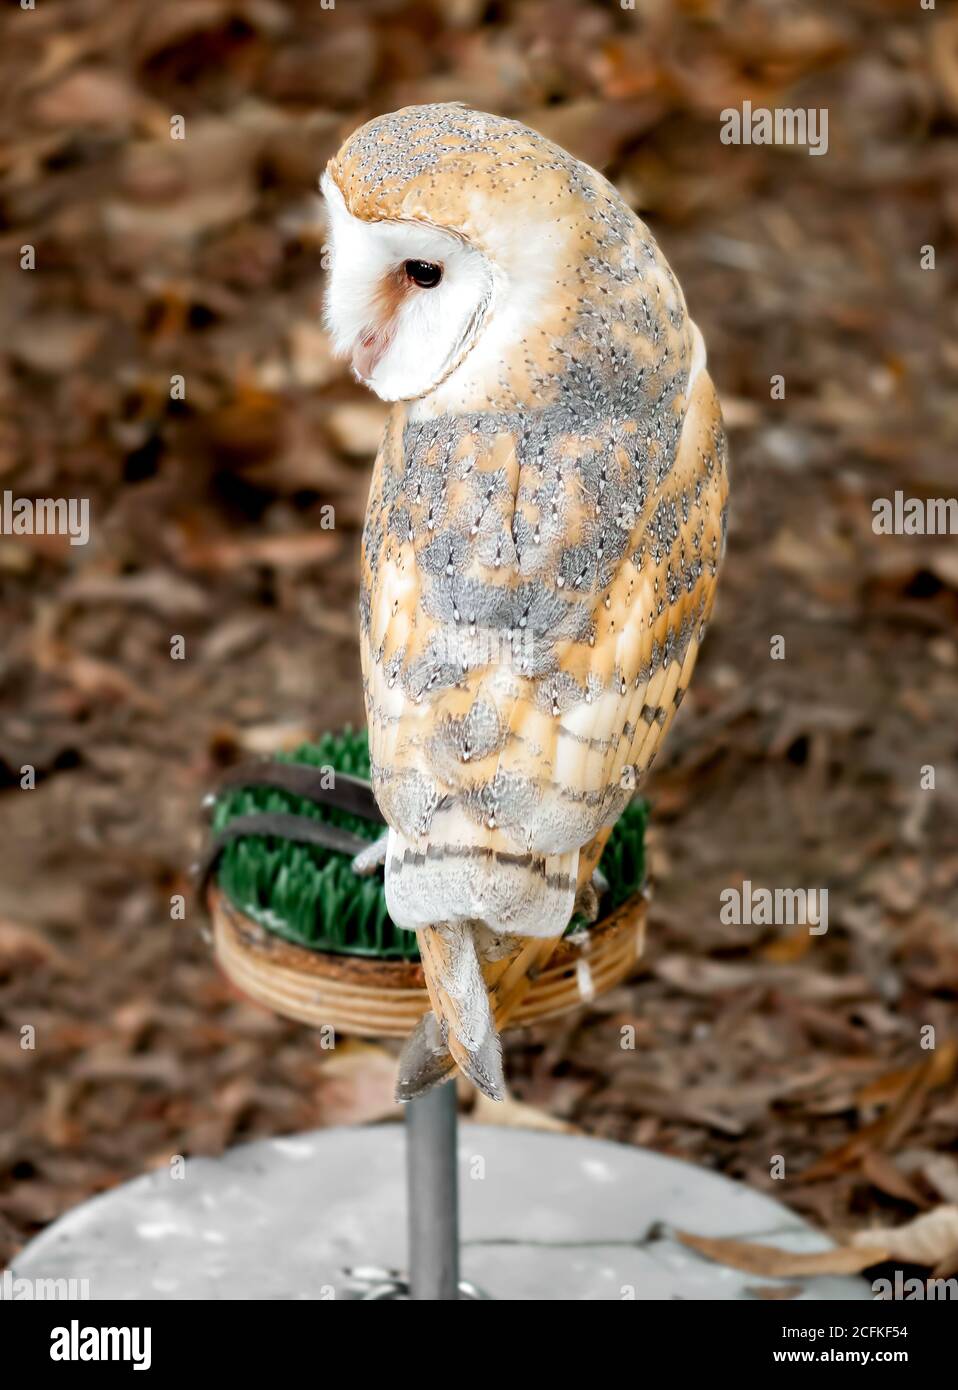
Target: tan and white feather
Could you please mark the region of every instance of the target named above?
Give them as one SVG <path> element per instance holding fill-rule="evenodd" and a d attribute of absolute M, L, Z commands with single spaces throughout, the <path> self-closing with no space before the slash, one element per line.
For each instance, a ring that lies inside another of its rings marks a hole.
<path fill-rule="evenodd" d="M 603 177 L 521 123 L 451 105 L 412 107 L 372 121 L 349 138 L 324 175 L 333 251 L 326 316 L 337 345 L 374 392 L 395 403 L 374 469 L 362 541 L 361 648 L 374 792 L 389 826 L 386 902 L 397 925 L 418 931 L 433 1011 L 406 1049 L 399 1094 L 413 1096 L 458 1065 L 490 1095 L 503 1093 L 497 1029 L 519 1002 L 568 924 L 577 890 L 588 883 L 609 832 L 654 759 L 686 689 L 712 606 L 727 524 L 726 440 L 702 342 L 675 278 L 648 230 Z M 439 283 L 422 289 L 403 270 L 417 260 L 440 267 Z"/>

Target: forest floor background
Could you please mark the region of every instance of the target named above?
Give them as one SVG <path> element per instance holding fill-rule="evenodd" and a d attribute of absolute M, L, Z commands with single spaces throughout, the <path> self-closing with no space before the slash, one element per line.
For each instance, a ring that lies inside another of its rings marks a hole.
<path fill-rule="evenodd" d="M 900 1223 L 958 1202 L 958 841 L 956 815 L 958 554 L 955 537 L 876 536 L 874 499 L 954 494 L 958 423 L 955 238 L 958 221 L 958 18 L 904 3 L 677 5 L 394 0 L 338 7 L 256 0 L 47 2 L 0 20 L 0 486 L 20 495 L 90 496 L 94 540 L 82 549 L 56 538 L 0 536 L 0 1013 L 0 1260 L 66 1208 L 175 1154 L 214 1154 L 243 1140 L 324 1125 L 394 1118 L 391 1052 L 348 1040 L 327 1054 L 309 1033 L 243 1002 L 213 967 L 197 904 L 181 924 L 168 911 L 201 841 L 200 797 L 222 767 L 252 752 L 270 753 L 362 716 L 355 616 L 359 527 L 384 408 L 348 379 L 321 331 L 322 237 L 313 194 L 324 162 L 361 118 L 414 101 L 455 99 L 525 119 L 609 174 L 653 228 L 702 328 L 729 428 L 734 482 L 730 542 L 715 620 L 680 720 L 650 783 L 653 898 L 647 952 L 633 980 L 572 1017 L 509 1037 L 506 1063 L 515 1098 L 563 1125 L 681 1157 L 769 1190 L 829 1232 Z M 722 145 L 719 112 L 743 102 L 829 109 L 829 151 Z M 719 894 L 742 885 L 829 888 L 829 932 L 721 923 Z M 186 141 L 169 139 L 170 113 L 186 117 Z M 37 767 L 36 791 L 18 789 L 23 764 Z M 170 660 L 171 635 L 185 636 L 187 660 Z M 36 246 L 37 271 L 19 269 L 25 243 Z M 171 374 L 186 379 L 186 400 L 170 401 Z M 619 1048 L 622 1025 L 635 1025 L 636 1051 Z M 770 1177 L 773 1155 L 785 1156 L 785 1181 Z M 22 1026 L 36 1027 L 36 1049 L 21 1048 Z"/>

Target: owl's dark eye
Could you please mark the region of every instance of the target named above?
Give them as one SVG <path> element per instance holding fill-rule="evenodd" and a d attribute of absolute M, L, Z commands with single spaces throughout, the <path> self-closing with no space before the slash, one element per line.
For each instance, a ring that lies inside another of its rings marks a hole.
<path fill-rule="evenodd" d="M 425 289 L 434 287 L 440 282 L 443 272 L 442 265 L 414 259 L 404 261 L 404 270 L 407 278 L 419 287 Z"/>

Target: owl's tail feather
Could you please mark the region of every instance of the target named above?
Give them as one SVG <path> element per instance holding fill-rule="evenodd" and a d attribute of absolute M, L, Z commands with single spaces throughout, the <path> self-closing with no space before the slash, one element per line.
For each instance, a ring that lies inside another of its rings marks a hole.
<path fill-rule="evenodd" d="M 433 1015 L 439 1027 L 431 1029 L 426 1020 L 414 1031 L 410 1059 L 418 1069 L 410 1075 L 400 1066 L 400 1091 L 414 1085 L 424 1062 L 427 1076 L 438 1068 L 437 1043 L 445 1046 L 451 1059 L 478 1088 L 493 1099 L 501 1099 L 505 1092 L 501 1046 L 480 961 L 475 931 L 469 924 L 461 923 L 442 923 L 419 929 L 417 935 Z"/>

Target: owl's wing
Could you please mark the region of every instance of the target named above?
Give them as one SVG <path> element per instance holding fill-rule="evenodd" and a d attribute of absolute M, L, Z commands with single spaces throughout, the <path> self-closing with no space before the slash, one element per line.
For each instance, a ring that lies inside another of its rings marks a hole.
<path fill-rule="evenodd" d="M 616 576 L 607 604 L 600 609 L 595 649 L 604 648 L 603 671 L 613 662 L 613 676 L 620 677 L 620 703 L 598 701 L 595 719 L 584 729 L 581 719 L 577 731 L 606 746 L 601 766 L 592 770 L 584 759 L 584 785 L 603 784 L 613 823 L 656 757 L 688 686 L 715 597 L 719 565 L 725 546 L 728 487 L 725 438 L 717 395 L 708 373 L 702 370 L 693 386 L 674 466 L 651 504 L 636 547 Z"/>
<path fill-rule="evenodd" d="M 541 778 L 561 787 L 568 805 L 581 808 L 583 830 L 576 865 L 576 884 L 588 883 L 613 825 L 655 757 L 687 688 L 713 603 L 725 535 L 727 496 L 726 449 L 719 405 L 712 382 L 703 367 L 692 385 L 673 466 L 654 491 L 609 586 L 597 596 L 588 639 L 557 646 L 557 681 L 569 676 L 576 686 L 598 692 L 590 702 L 577 701 L 567 712 L 545 718 L 535 685 L 499 706 L 509 728 L 496 771 L 514 775 L 532 759 Z M 456 1062 L 485 1089 L 483 1067 L 476 1075 L 474 1055 L 458 1047 L 457 1006 L 442 985 L 460 965 L 461 953 L 473 951 L 473 942 L 461 933 L 442 936 L 426 928 L 419 936 L 433 1010 L 407 1044 L 401 1068 L 400 1097 L 409 1098 L 448 1075 Z M 482 965 L 495 1029 L 505 1027 L 551 956 L 562 934 L 541 938 L 521 937 L 508 955 Z M 445 1034 L 438 1033 L 434 1019 L 442 1021 Z"/>

